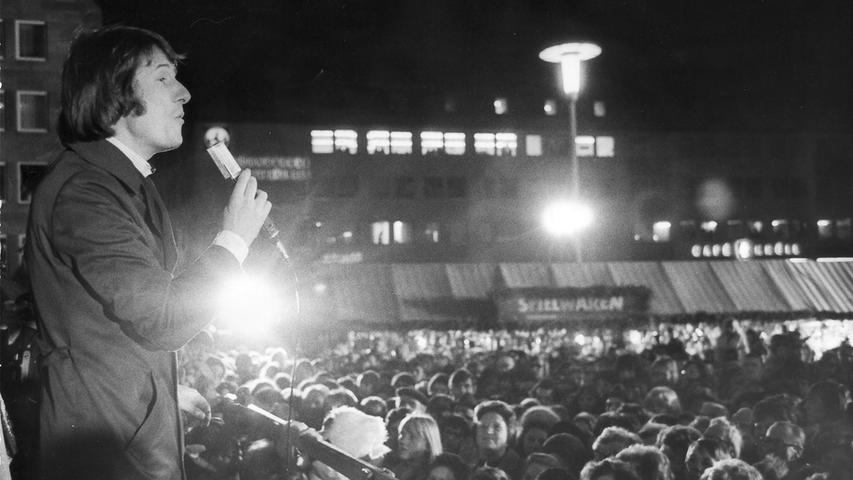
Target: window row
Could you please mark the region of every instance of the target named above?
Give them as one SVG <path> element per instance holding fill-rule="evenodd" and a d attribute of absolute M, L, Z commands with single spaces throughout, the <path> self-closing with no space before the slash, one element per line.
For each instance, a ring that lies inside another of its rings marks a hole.
<path fill-rule="evenodd" d="M 21 61 L 43 62 L 47 60 L 48 47 L 47 30 L 47 26 L 44 21 L 36 20 L 14 20 L 14 36 L 13 40 L 14 50 L 14 59 Z M 7 34 L 6 29 L 7 21 L 0 19 L 0 59 L 6 58 L 7 43 Z"/>
<path fill-rule="evenodd" d="M 819 240 L 853 240 L 853 223 L 849 217 L 840 219 L 817 219 L 812 228 L 807 222 L 795 219 L 774 219 L 769 222 L 758 220 L 742 220 L 734 219 L 723 222 L 709 220 L 698 222 L 694 220 L 681 220 L 675 229 L 670 221 L 655 221 L 648 232 L 639 232 L 635 234 L 635 241 L 669 242 L 675 239 L 687 241 L 710 241 L 715 239 L 730 240 L 745 238 L 760 240 L 784 240 L 801 239 L 813 234 Z"/>
<path fill-rule="evenodd" d="M 14 97 L 14 105 L 9 106 L 7 92 L 0 90 L 0 131 L 6 131 L 8 111 L 14 111 L 14 124 L 17 132 L 26 133 L 48 133 L 49 119 L 49 105 L 46 91 L 26 90 L 15 91 Z"/>
<path fill-rule="evenodd" d="M 517 134 L 509 132 L 480 132 L 472 134 L 473 142 L 470 146 L 464 132 L 422 131 L 417 137 L 417 145 L 412 131 L 369 130 L 365 135 L 364 151 L 370 155 L 410 155 L 417 151 L 422 155 L 464 155 L 472 150 L 475 155 L 498 156 L 519 156 L 519 139 Z M 340 129 L 336 130 L 311 130 L 311 153 L 328 154 L 339 152 L 354 154 L 359 153 L 359 134 L 355 130 Z M 577 136 L 574 144 L 578 156 L 608 158 L 615 155 L 615 142 L 613 137 L 605 136 Z M 523 154 L 527 156 L 542 156 L 544 151 L 542 135 L 524 135 Z"/>

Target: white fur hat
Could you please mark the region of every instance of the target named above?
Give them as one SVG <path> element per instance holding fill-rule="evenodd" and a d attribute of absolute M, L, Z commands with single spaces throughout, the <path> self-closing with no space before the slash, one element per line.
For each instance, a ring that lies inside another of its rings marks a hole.
<path fill-rule="evenodd" d="M 368 457 L 372 459 L 378 459 L 385 455 L 389 450 L 385 443 L 387 439 L 387 433 L 384 422 L 380 418 L 366 414 L 355 408 L 347 406 L 340 406 L 331 410 L 327 416 L 321 434 L 326 440 L 356 458 Z"/>

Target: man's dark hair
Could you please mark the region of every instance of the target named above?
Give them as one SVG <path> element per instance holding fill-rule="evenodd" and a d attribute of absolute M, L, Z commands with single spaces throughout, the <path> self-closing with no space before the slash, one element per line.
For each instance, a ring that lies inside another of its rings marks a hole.
<path fill-rule="evenodd" d="M 149 30 L 125 26 L 111 26 L 93 31 L 81 32 L 72 43 L 63 67 L 61 93 L 61 107 L 57 127 L 60 140 L 63 144 L 101 140 L 114 134 L 112 127 L 119 119 L 132 113 L 138 115 L 144 114 L 145 107 L 134 91 L 133 82 L 137 68 L 154 54 L 156 49 L 161 50 L 169 61 L 177 65 L 182 59 L 162 36 Z"/>

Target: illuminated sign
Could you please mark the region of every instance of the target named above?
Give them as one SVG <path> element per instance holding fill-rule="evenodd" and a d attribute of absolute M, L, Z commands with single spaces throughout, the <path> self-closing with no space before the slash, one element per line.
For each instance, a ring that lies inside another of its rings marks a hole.
<path fill-rule="evenodd" d="M 310 162 L 308 158 L 295 156 L 260 156 L 238 155 L 237 160 L 238 164 L 244 168 L 248 168 L 252 169 L 252 173 L 258 180 L 265 181 L 305 181 L 310 179 Z"/>
<path fill-rule="evenodd" d="M 647 311 L 650 292 L 646 287 L 623 286 L 598 286 L 586 288 L 538 288 L 508 289 L 497 294 L 495 298 L 501 322 L 520 323 L 585 319 L 609 317 L 620 317 Z"/>

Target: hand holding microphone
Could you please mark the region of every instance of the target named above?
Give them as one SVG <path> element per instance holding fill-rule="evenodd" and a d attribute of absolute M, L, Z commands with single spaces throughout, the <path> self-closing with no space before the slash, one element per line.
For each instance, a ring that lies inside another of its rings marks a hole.
<path fill-rule="evenodd" d="M 248 246 L 255 239 L 261 226 L 284 260 L 288 262 L 289 256 L 283 244 L 279 238 L 279 229 L 268 216 L 271 209 L 271 204 L 267 199 L 267 193 L 257 189 L 257 181 L 248 169 L 243 171 L 234 158 L 224 143 L 217 143 L 206 150 L 224 178 L 237 181 L 224 215 L 224 229 L 234 231 L 246 240 Z"/>
<path fill-rule="evenodd" d="M 257 188 L 257 180 L 251 176 L 251 171 L 247 169 L 242 171 L 239 175 L 223 215 L 223 229 L 231 231 L 239 235 L 245 240 L 247 245 L 251 245 L 258 234 L 271 209 L 271 204 L 267 199 L 267 193 Z"/>

